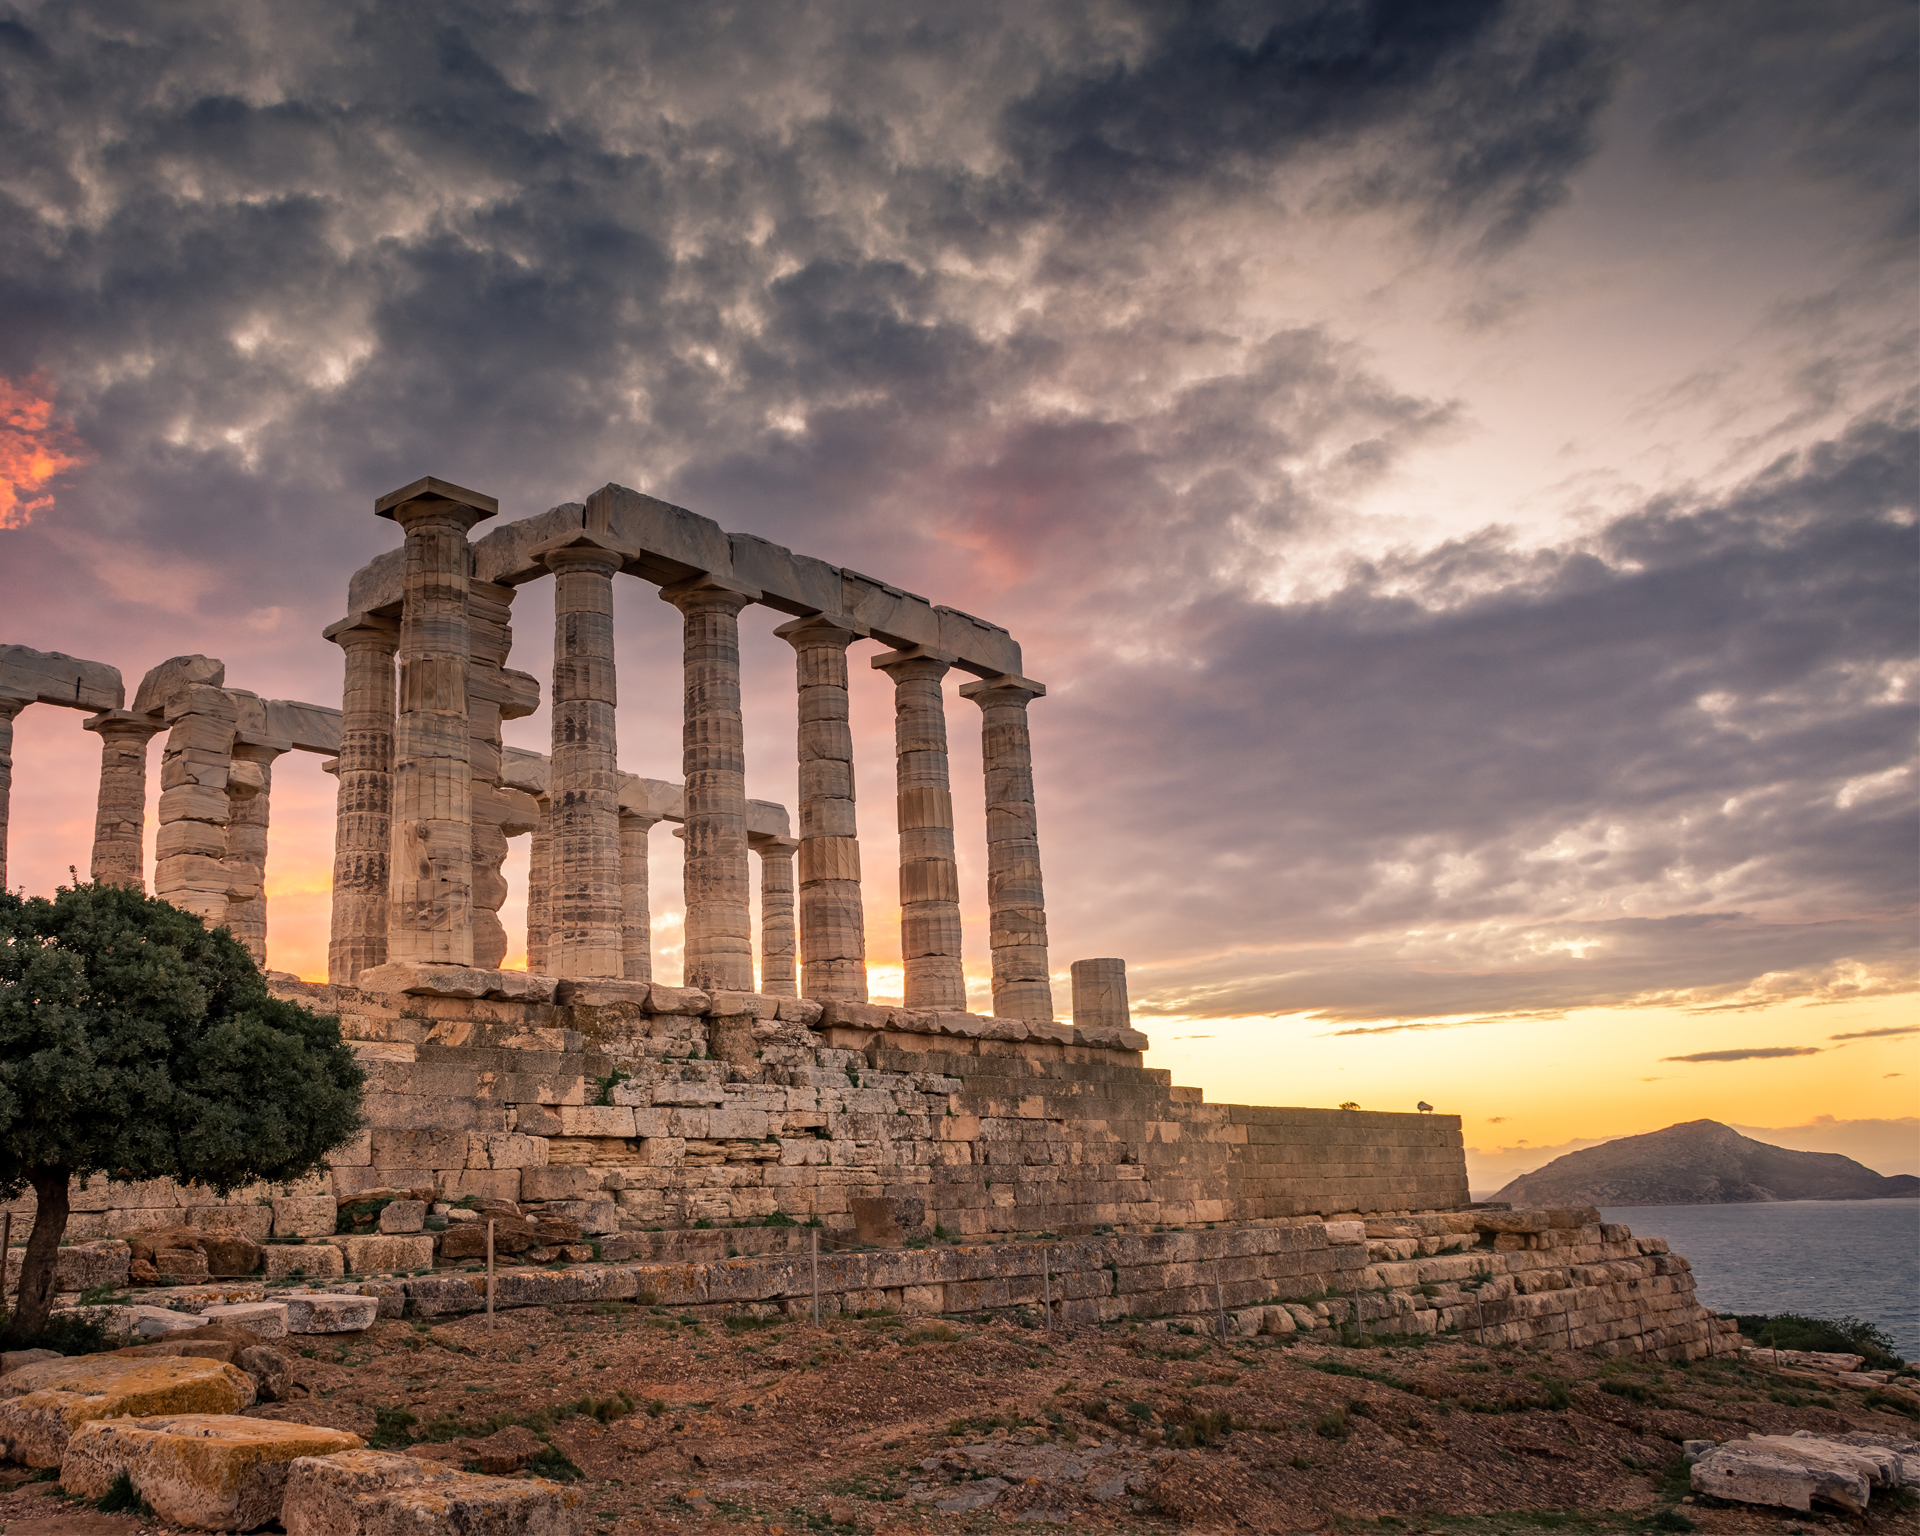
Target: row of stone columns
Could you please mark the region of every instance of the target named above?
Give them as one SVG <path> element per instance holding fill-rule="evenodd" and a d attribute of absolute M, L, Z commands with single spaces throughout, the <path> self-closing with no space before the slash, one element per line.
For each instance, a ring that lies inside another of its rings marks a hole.
<path fill-rule="evenodd" d="M 473 964 L 476 897 L 468 678 L 471 559 L 467 530 L 497 509 L 488 497 L 425 480 L 380 501 L 406 535 L 398 695 L 386 716 L 374 671 L 389 665 L 377 621 L 347 621 L 328 633 L 347 649 L 348 681 L 341 764 L 342 805 L 331 973 L 342 980 L 385 960 Z M 532 884 L 549 898 L 529 905 L 529 966 L 560 977 L 644 977 L 650 973 L 645 818 L 621 816 L 617 784 L 612 582 L 628 556 L 612 539 L 608 492 L 589 499 L 581 527 L 534 552 L 556 579 L 552 743 L 546 813 L 533 830 Z M 801 991 L 810 997 L 865 1000 L 864 922 L 848 703 L 847 649 L 860 632 L 821 614 L 777 629 L 796 651 L 800 792 L 798 843 L 784 853 L 762 846 L 763 988 L 791 990 L 795 895 Z M 687 985 L 711 990 L 750 991 L 753 969 L 738 615 L 760 592 L 704 574 L 660 589 L 683 618 L 683 748 Z M 942 683 L 955 657 L 915 647 L 872 659 L 894 682 L 902 947 L 909 1007 L 961 1011 L 967 1006 Z M 1017 678 L 973 682 L 960 692 L 981 705 L 987 793 L 989 906 L 995 1012 L 1008 1017 L 1053 1016 L 1025 705 L 1044 690 Z M 375 782 L 381 720 L 393 720 L 385 930 L 377 917 L 382 801 Z"/>

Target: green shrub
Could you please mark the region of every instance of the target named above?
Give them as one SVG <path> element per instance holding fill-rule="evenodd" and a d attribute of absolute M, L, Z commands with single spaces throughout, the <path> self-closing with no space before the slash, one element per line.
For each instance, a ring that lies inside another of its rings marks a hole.
<path fill-rule="evenodd" d="M 1894 1352 L 1892 1339 L 1881 1327 L 1849 1315 L 1835 1321 L 1792 1313 L 1735 1315 L 1739 1331 L 1757 1347 L 1802 1351 L 1858 1354 L 1865 1357 L 1869 1369 L 1897 1369 L 1901 1361 Z"/>
<path fill-rule="evenodd" d="M 94 1503 L 94 1507 L 104 1513 L 130 1512 L 149 1522 L 157 1518 L 154 1511 L 133 1486 L 129 1471 L 123 1468 L 115 1476 L 105 1493 Z"/>

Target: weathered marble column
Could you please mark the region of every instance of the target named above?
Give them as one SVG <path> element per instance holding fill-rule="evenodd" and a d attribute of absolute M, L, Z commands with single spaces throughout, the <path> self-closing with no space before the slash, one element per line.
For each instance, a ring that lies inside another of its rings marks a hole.
<path fill-rule="evenodd" d="M 1124 958 L 1098 958 L 1072 962 L 1070 969 L 1073 1005 L 1073 1023 L 1077 1029 L 1097 1026 L 1131 1028 L 1131 1020 Z"/>
<path fill-rule="evenodd" d="M 1045 693 L 1043 684 L 1005 675 L 964 685 L 959 692 L 983 710 L 983 767 L 985 776 L 992 981 L 995 1016 L 1047 1021 L 1053 1017 L 1044 899 L 1037 835 L 1027 704 Z"/>
<path fill-rule="evenodd" d="M 683 750 L 686 918 L 684 986 L 711 990 L 753 991 L 753 977 L 743 732 L 741 709 L 738 613 L 760 593 L 712 576 L 701 576 L 663 588 L 659 595 L 683 612 L 685 684 Z"/>
<path fill-rule="evenodd" d="M 197 915 L 209 928 L 226 925 L 235 884 L 227 864 L 227 827 L 232 807 L 229 791 L 240 702 L 225 690 L 209 684 L 192 684 L 176 690 L 164 704 L 168 732 L 163 752 L 153 894 Z"/>
<path fill-rule="evenodd" d="M 863 907 L 849 710 L 847 648 L 860 636 L 852 629 L 818 616 L 784 623 L 773 632 L 795 648 L 798 705 L 799 831 L 798 871 L 799 949 L 802 995 L 817 999 L 868 1000 Z"/>
<path fill-rule="evenodd" d="M 892 677 L 895 685 L 897 788 L 905 1003 L 909 1008 L 965 1011 L 966 997 L 962 960 L 962 935 L 942 683 L 954 657 L 917 647 L 873 657 L 872 665 Z"/>
<path fill-rule="evenodd" d="M 623 926 L 615 721 L 616 698 L 612 582 L 625 557 L 605 536 L 583 530 L 537 550 L 555 579 L 555 626 L 549 795 L 552 811 L 548 974 L 563 977 L 619 977 L 622 973 Z"/>
<path fill-rule="evenodd" d="M 269 841 L 272 764 L 287 747 L 238 743 L 233 750 L 233 763 L 227 788 L 230 806 L 226 837 L 226 859 L 232 883 L 225 922 L 232 934 L 248 951 L 258 966 L 266 964 L 267 914 L 264 883 Z"/>
<path fill-rule="evenodd" d="M 99 714 L 84 722 L 84 727 L 101 737 L 102 763 L 90 873 L 95 882 L 145 890 L 143 841 L 146 782 L 146 760 L 150 740 L 162 727 L 160 721 L 119 711 Z"/>
<path fill-rule="evenodd" d="M 550 800 L 541 795 L 537 800 L 538 818 L 530 836 L 529 863 L 526 915 L 526 941 L 528 971 L 533 974 L 548 974 L 551 926 L 552 818 Z"/>
<path fill-rule="evenodd" d="M 375 512 L 398 521 L 406 534 L 394 763 L 388 961 L 472 965 L 472 803 L 467 686 L 470 647 L 468 607 L 472 557 L 467 535 L 473 524 L 498 512 L 495 500 L 430 477 L 380 499 Z"/>
<path fill-rule="evenodd" d="M 799 844 L 795 839 L 764 835 L 751 838 L 753 850 L 759 855 L 761 879 L 761 948 L 760 991 L 767 995 L 796 996 L 795 959 L 794 856 Z"/>
<path fill-rule="evenodd" d="M 475 580 L 469 587 L 468 748 L 473 800 L 472 841 L 472 922 L 475 966 L 486 970 L 501 966 L 510 944 L 498 914 L 509 891 L 502 869 L 509 849 L 506 823 L 513 818 L 502 785 L 502 721 L 534 713 L 539 703 L 538 682 L 529 675 L 504 668 L 513 641 L 510 622 L 514 588 Z"/>
<path fill-rule="evenodd" d="M 394 658 L 401 629 L 397 621 L 360 612 L 329 626 L 323 634 L 343 649 L 345 672 L 342 701 L 328 977 L 335 985 L 351 985 L 361 971 L 386 964 L 389 903 L 393 756 L 396 693 Z"/>
<path fill-rule="evenodd" d="M 6 889 L 7 863 L 7 839 L 12 763 L 12 749 L 15 717 L 33 700 L 22 697 L 0 696 L 0 890 Z"/>
<path fill-rule="evenodd" d="M 620 879 L 622 914 L 622 974 L 627 981 L 651 981 L 651 935 L 649 849 L 649 834 L 659 818 L 621 809 L 619 813 Z"/>

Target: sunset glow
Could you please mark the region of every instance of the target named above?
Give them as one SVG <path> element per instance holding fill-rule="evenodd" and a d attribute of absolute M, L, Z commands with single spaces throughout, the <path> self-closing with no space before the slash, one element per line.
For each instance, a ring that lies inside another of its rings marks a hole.
<path fill-rule="evenodd" d="M 49 383 L 35 374 L 17 384 L 0 376 L 0 530 L 25 527 L 35 515 L 54 506 L 54 495 L 43 488 L 56 477 L 85 464 L 90 457 L 84 444 L 72 433 L 71 424 L 55 418 Z"/>

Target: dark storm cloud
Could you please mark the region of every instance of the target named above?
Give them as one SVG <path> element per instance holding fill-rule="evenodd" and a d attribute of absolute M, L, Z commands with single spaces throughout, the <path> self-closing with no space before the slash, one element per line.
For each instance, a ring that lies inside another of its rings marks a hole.
<path fill-rule="evenodd" d="M 1464 1017 L 1663 996 L 1699 1003 L 1730 995 L 1857 995 L 1910 981 L 1913 509 L 1920 468 L 1910 414 L 1858 425 L 1713 504 L 1658 501 L 1563 549 L 1518 549 L 1497 533 L 1359 567 L 1326 599 L 1275 606 L 1223 594 L 1185 615 L 1182 660 L 1099 672 L 1057 702 L 1061 735 L 1107 744 L 1105 805 L 1137 832 L 1100 861 L 1097 883 L 1123 897 L 1117 952 L 1185 956 L 1134 987 L 1155 1012 L 1243 1013 L 1314 1009 L 1332 1018 Z"/>
<path fill-rule="evenodd" d="M 1903 967 L 1910 708 L 1897 674 L 1911 654 L 1911 420 L 1892 406 L 1730 496 L 1661 498 L 1576 540 L 1540 548 L 1498 528 L 1354 565 L 1313 598 L 1273 599 L 1340 532 L 1355 498 L 1463 420 L 1322 323 L 1231 324 L 1188 240 L 1249 210 L 1302 222 L 1366 212 L 1412 238 L 1490 255 L 1525 238 L 1593 152 L 1619 80 L 1662 93 L 1666 152 L 1701 177 L 1756 122 L 1810 166 L 1874 140 L 1874 168 L 1846 171 L 1875 209 L 1906 194 L 1879 142 L 1899 96 L 1880 22 L 1823 40 L 1811 78 L 1771 98 L 1772 54 L 1724 68 L 1714 42 L 1749 25 L 1702 6 L 1684 16 L 1699 72 L 1669 68 L 1653 10 L 1484 0 L 1023 6 L 160 6 L 98 2 L 18 8 L 0 30 L 0 374 L 51 378 L 97 461 L 8 552 L 9 635 L 142 666 L 248 635 L 247 687 L 323 699 L 338 661 L 313 635 L 339 613 L 344 572 L 390 542 L 368 500 L 426 471 L 492 491 L 518 516 L 616 479 L 1010 623 L 1056 691 L 1038 712 L 1052 886 L 1057 953 L 1128 953 L 1147 1009 L 1222 1014 L 1309 1008 L 1337 1021 L 1470 1019 L 1656 996 L 1694 1003 L 1883 990 Z M 1777 6 L 1756 35 L 1799 36 Z"/>

